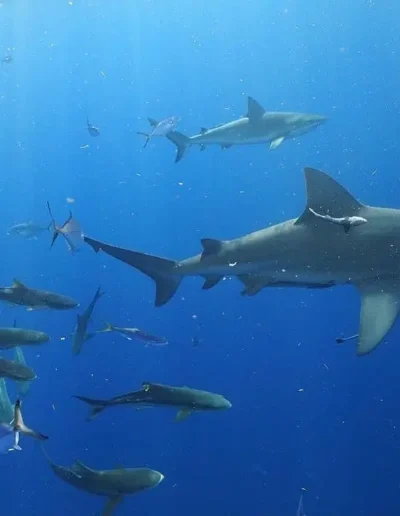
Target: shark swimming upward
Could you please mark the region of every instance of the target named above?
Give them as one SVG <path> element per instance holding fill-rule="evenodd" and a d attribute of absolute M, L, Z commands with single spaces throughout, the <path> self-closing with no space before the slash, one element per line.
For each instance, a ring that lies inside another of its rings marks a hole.
<path fill-rule="evenodd" d="M 235 145 L 268 144 L 271 150 L 277 149 L 286 139 L 293 138 L 302 135 L 319 126 L 327 120 L 326 116 L 292 112 L 267 112 L 253 97 L 248 97 L 248 111 L 245 117 L 216 126 L 210 129 L 202 128 L 199 134 L 188 137 L 177 131 L 168 132 L 165 136 L 177 146 L 176 162 L 180 161 L 190 146 L 198 144 L 203 151 L 208 145 L 218 145 L 225 149 Z"/>
<path fill-rule="evenodd" d="M 361 308 L 357 355 L 367 355 L 381 342 L 396 320 L 400 309 L 400 210 L 368 206 L 360 203 L 343 187 L 326 173 L 306 167 L 307 206 L 298 219 L 292 219 L 233 240 L 224 241 L 209 239 L 202 239 L 203 253 L 180 261 L 170 260 L 114 246 L 86 237 L 85 241 L 97 252 L 101 250 L 139 270 L 153 279 L 156 284 L 156 306 L 161 306 L 171 300 L 184 276 L 202 276 L 205 280 L 203 290 L 215 286 L 224 276 L 236 276 L 244 285 L 243 295 L 255 295 L 265 287 L 291 287 L 324 288 L 348 284 L 354 285 L 361 294 Z M 319 213 L 329 214 L 333 217 L 356 216 L 364 218 L 369 221 L 346 235 L 342 227 L 321 220 L 310 213 L 310 208 Z"/>

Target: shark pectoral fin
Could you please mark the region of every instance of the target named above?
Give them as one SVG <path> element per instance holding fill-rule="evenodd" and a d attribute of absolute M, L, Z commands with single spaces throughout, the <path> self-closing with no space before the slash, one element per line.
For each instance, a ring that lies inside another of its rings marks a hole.
<path fill-rule="evenodd" d="M 112 497 L 108 499 L 105 505 L 103 512 L 103 516 L 111 516 L 113 513 L 115 509 L 122 501 L 124 497 L 122 494 L 121 495 L 117 495 Z"/>
<path fill-rule="evenodd" d="M 191 415 L 192 411 L 191 409 L 182 409 L 180 410 L 179 410 L 175 418 L 175 422 L 180 422 L 186 419 Z"/>
<path fill-rule="evenodd" d="M 250 122 L 257 121 L 262 118 L 265 112 L 265 109 L 253 98 L 249 96 L 248 99 L 248 107 L 247 118 L 249 118 Z"/>
<path fill-rule="evenodd" d="M 211 255 L 216 254 L 221 250 L 223 243 L 222 241 L 215 239 L 205 238 L 200 240 L 203 248 L 202 259 L 207 256 Z"/>
<path fill-rule="evenodd" d="M 283 142 L 285 138 L 283 137 L 281 137 L 274 140 L 270 143 L 270 150 L 274 150 L 280 146 Z"/>
<path fill-rule="evenodd" d="M 259 277 L 250 275 L 238 275 L 238 279 L 244 284 L 245 288 L 241 293 L 242 296 L 252 296 L 257 294 L 263 289 L 266 284 L 265 278 L 261 280 Z"/>
<path fill-rule="evenodd" d="M 328 214 L 333 217 L 354 216 L 358 215 L 360 211 L 368 210 L 368 208 L 356 200 L 345 188 L 332 178 L 323 172 L 315 169 L 305 168 L 304 170 L 306 183 L 307 195 L 307 204 L 303 214 L 299 217 L 295 223 L 296 225 L 303 224 L 311 224 L 315 225 L 316 221 L 315 215 L 310 212 L 310 208 L 318 213 Z"/>
<path fill-rule="evenodd" d="M 221 280 L 224 277 L 221 275 L 217 275 L 219 276 L 204 276 L 205 280 L 202 289 L 207 290 L 212 288 L 218 284 Z"/>
<path fill-rule="evenodd" d="M 361 296 L 361 309 L 359 334 L 356 355 L 361 356 L 367 354 L 374 350 L 377 346 L 384 338 L 391 328 L 399 315 L 400 307 L 400 283 L 397 283 L 392 280 L 376 280 L 358 285 Z"/>

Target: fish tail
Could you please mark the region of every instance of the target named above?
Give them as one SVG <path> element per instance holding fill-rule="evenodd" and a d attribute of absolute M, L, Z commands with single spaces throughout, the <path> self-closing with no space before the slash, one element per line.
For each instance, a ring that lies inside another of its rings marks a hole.
<path fill-rule="evenodd" d="M 104 321 L 105 326 L 102 330 L 98 330 L 97 333 L 102 333 L 111 332 L 115 329 L 114 328 L 111 323 L 107 322 L 109 321 Z"/>
<path fill-rule="evenodd" d="M 176 158 L 175 159 L 175 163 L 179 162 L 184 156 L 186 152 L 190 145 L 190 138 L 189 138 L 181 133 L 176 131 L 172 131 L 165 135 L 167 139 L 174 143 L 177 148 Z"/>
<path fill-rule="evenodd" d="M 171 260 L 114 246 L 100 242 L 85 236 L 84 239 L 97 253 L 100 249 L 107 254 L 141 271 L 155 281 L 156 285 L 156 293 L 155 306 L 160 306 L 166 304 L 175 294 L 181 282 L 182 278 L 178 273 L 176 261 Z"/>
<path fill-rule="evenodd" d="M 94 418 L 108 406 L 108 401 L 104 400 L 93 399 L 77 395 L 72 396 L 92 406 L 91 411 L 87 419 L 89 421 L 93 420 Z"/>
<path fill-rule="evenodd" d="M 143 148 L 146 148 L 150 140 L 150 135 L 147 133 L 141 132 L 137 132 L 137 134 L 141 135 L 146 137 L 146 138 Z"/>

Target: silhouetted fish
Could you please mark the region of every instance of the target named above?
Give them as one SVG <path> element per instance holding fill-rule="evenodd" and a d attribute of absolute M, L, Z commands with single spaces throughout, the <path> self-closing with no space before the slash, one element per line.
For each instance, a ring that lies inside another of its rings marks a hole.
<path fill-rule="evenodd" d="M 69 213 L 69 217 L 62 226 L 58 226 L 53 216 L 49 202 L 47 202 L 48 210 L 52 220 L 51 224 L 53 232 L 53 236 L 50 248 L 52 248 L 57 238 L 60 234 L 64 237 L 67 244 L 69 250 L 73 253 L 75 253 L 83 242 L 83 234 L 79 222 L 73 218 L 71 211 Z"/>
<path fill-rule="evenodd" d="M 92 137 L 96 137 L 100 135 L 99 128 L 95 126 L 90 123 L 88 117 L 87 119 L 87 128 L 89 133 Z"/>

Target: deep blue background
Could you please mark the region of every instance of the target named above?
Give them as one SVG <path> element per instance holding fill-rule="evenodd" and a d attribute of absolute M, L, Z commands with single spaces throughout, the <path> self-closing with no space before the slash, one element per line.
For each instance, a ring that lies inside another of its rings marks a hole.
<path fill-rule="evenodd" d="M 108 334 L 87 343 L 80 357 L 71 356 L 71 340 L 59 340 L 73 330 L 77 313 L 32 312 L 4 307 L 0 323 L 10 326 L 15 316 L 19 324 L 51 332 L 52 343 L 24 353 L 38 374 L 24 405 L 26 421 L 52 437 L 46 449 L 57 462 L 67 465 L 76 457 L 94 468 L 147 465 L 165 473 L 165 481 L 155 490 L 125 501 L 116 514 L 211 515 L 294 515 L 301 487 L 307 488 L 304 504 L 308 516 L 398 515 L 400 510 L 399 362 L 399 325 L 372 355 L 356 359 L 353 343 L 337 347 L 334 337 L 357 332 L 359 296 L 351 287 L 318 292 L 267 289 L 254 298 L 242 298 L 238 281 L 228 280 L 209 292 L 202 291 L 200 279 L 186 279 L 174 299 L 165 308 L 153 308 L 154 288 L 149 279 L 120 263 L 86 248 L 72 257 L 60 241 L 50 253 L 47 235 L 35 243 L 7 236 L 8 226 L 26 220 L 48 223 L 45 202 L 49 199 L 60 223 L 68 214 L 67 196 L 76 199 L 73 210 L 87 234 L 110 242 L 167 257 L 182 258 L 200 251 L 200 237 L 232 238 L 300 214 L 305 202 L 302 168 L 309 165 L 328 171 L 365 203 L 400 207 L 399 163 L 400 15 L 398 1 L 324 0 L 269 2 L 262 0 L 165 1 L 45 0 L 5 0 L 0 12 L 0 57 L 11 47 L 15 62 L 0 67 L 0 207 L 1 285 L 10 285 L 14 276 L 31 286 L 57 291 L 76 297 L 84 309 L 99 284 L 107 294 L 98 304 L 92 321 L 97 328 L 105 320 L 170 337 L 171 345 L 155 349 Z M 187 134 L 246 113 L 246 95 L 253 95 L 267 110 L 306 111 L 329 116 L 326 126 L 270 152 L 263 146 L 192 151 L 176 166 L 173 145 L 159 138 L 142 151 L 143 140 L 135 132 L 148 130 L 147 117 L 182 116 L 179 129 Z M 23 440 L 24 453 L 1 457 L 1 515 L 34 515 L 101 514 L 102 500 L 75 490 L 54 477 L 35 442 Z M 109 410 L 92 423 L 86 423 L 87 407 L 70 397 L 74 393 L 104 398 L 137 388 L 144 379 L 223 392 L 234 403 L 230 413 L 197 414 L 177 426 L 170 411 Z M 101 129 L 101 137 L 92 140 L 86 130 L 86 116 Z M 193 335 L 203 340 L 197 349 L 190 344 Z"/>

